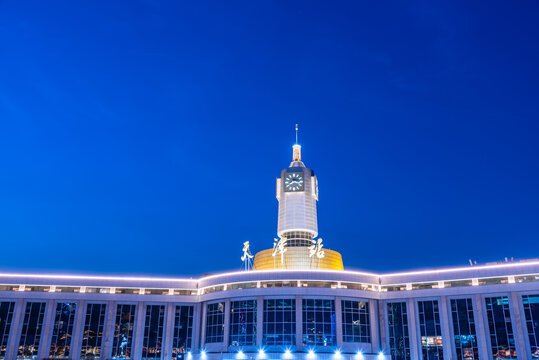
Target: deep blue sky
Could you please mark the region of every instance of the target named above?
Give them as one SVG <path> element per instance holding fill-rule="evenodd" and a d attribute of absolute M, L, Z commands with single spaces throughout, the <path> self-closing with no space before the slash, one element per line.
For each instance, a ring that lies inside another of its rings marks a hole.
<path fill-rule="evenodd" d="M 480 262 L 539 256 L 539 1 L 386 2 L 246 1 L 239 2 L 75 1 L 0 1 L 0 237 L 1 245 L 0 271 L 27 271 L 192 275 L 240 268 L 241 243 L 250 239 L 254 251 L 271 247 L 276 228 L 275 177 L 290 163 L 294 123 L 299 123 L 305 163 L 317 172 L 320 187 L 319 231 L 327 247 L 342 251 L 346 268 L 380 271 L 467 264 L 469 257 Z"/>

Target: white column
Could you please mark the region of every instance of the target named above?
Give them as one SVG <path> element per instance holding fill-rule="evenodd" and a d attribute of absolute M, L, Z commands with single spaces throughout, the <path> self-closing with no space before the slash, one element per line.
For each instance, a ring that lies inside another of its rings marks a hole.
<path fill-rule="evenodd" d="M 40 342 L 38 351 L 37 359 L 44 359 L 49 357 L 49 354 L 54 324 L 56 309 L 54 300 L 46 300 L 46 306 L 44 316 L 44 320 L 42 326 L 42 330 Z"/>
<path fill-rule="evenodd" d="M 378 315 L 377 301 L 373 299 L 369 299 L 369 304 L 370 329 L 371 336 L 372 352 L 378 353 L 380 349 L 379 338 Z"/>
<path fill-rule="evenodd" d="M 226 299 L 225 301 L 224 312 L 225 310 L 224 319 L 223 344 L 226 352 L 227 351 L 228 351 L 229 342 L 230 326 L 230 317 L 231 303 L 230 299 Z"/>
<path fill-rule="evenodd" d="M 415 301 L 413 298 L 409 298 L 406 302 L 408 318 L 409 335 L 410 343 L 411 359 L 420 359 L 421 348 L 420 341 L 420 335 L 418 327 L 418 323 L 416 314 Z"/>
<path fill-rule="evenodd" d="M 387 323 L 385 313 L 385 308 L 386 304 L 384 300 L 378 300 L 378 319 L 380 339 L 380 348 L 385 354 L 389 354 L 390 349 L 389 345 L 389 341 L 387 337 Z"/>
<path fill-rule="evenodd" d="M 162 359 L 172 359 L 172 352 L 174 331 L 175 311 L 175 303 L 169 303 L 164 306 L 166 306 L 166 315 L 163 336 Z"/>
<path fill-rule="evenodd" d="M 8 340 L 8 344 L 6 354 L 6 359 L 16 359 L 18 352 L 18 347 L 23 324 L 24 314 L 26 306 L 24 299 L 17 299 L 15 305 L 10 334 Z"/>
<path fill-rule="evenodd" d="M 256 324 L 257 328 L 256 329 L 256 343 L 258 347 L 262 347 L 263 345 L 263 328 L 264 304 L 264 300 L 263 296 L 258 296 L 257 299 L 257 319 Z"/>
<path fill-rule="evenodd" d="M 295 310 L 296 316 L 296 349 L 298 350 L 302 349 L 302 340 L 303 326 L 302 297 L 300 296 L 296 296 L 295 300 L 296 308 L 296 312 Z"/>
<path fill-rule="evenodd" d="M 342 319 L 342 301 L 341 297 L 335 297 L 335 315 L 336 337 L 336 344 L 338 348 L 342 347 L 343 345 Z"/>
<path fill-rule="evenodd" d="M 453 359 L 452 352 L 452 338 L 450 328 L 449 307 L 448 300 L 446 296 L 442 296 L 439 303 L 439 312 L 441 325 L 442 337 L 443 351 L 444 359 Z"/>
<path fill-rule="evenodd" d="M 146 314 L 146 308 L 145 304 L 141 300 L 136 307 L 135 326 L 132 343 L 132 358 L 136 360 L 140 359 L 142 356 L 142 349 L 144 338 L 144 329 Z"/>
<path fill-rule="evenodd" d="M 69 358 L 75 359 L 80 356 L 82 340 L 83 333 L 84 323 L 86 308 L 86 301 L 79 301 L 76 305 L 76 309 L 75 322 L 73 327 L 73 331 L 71 339 L 70 350 Z"/>
<path fill-rule="evenodd" d="M 200 338 L 200 347 L 201 349 L 205 347 L 205 338 L 206 334 L 205 333 L 206 329 L 207 311 L 207 304 L 205 301 L 202 305 L 201 318 L 202 316 L 201 322 L 200 320 L 201 325 Z"/>
<path fill-rule="evenodd" d="M 114 334 L 115 329 L 116 303 L 111 301 L 106 304 L 105 326 L 104 327 L 102 343 L 101 352 L 103 359 L 110 359 L 112 356 L 112 350 Z"/>
<path fill-rule="evenodd" d="M 525 334 L 527 335 L 527 330 L 524 326 L 525 322 L 523 320 L 520 305 L 520 297 L 518 293 L 512 292 L 509 297 L 509 301 L 510 309 L 512 316 L 512 325 L 514 330 L 515 342 L 517 354 L 517 359 L 530 360 L 530 354 L 528 354 L 526 341 Z"/>
<path fill-rule="evenodd" d="M 476 333 L 478 345 L 479 359 L 482 360 L 488 360 L 490 351 L 489 350 L 489 342 L 487 338 L 488 334 L 486 333 L 486 329 L 488 329 L 488 324 L 484 316 L 484 305 L 483 300 L 480 294 L 476 294 L 474 300 L 474 316 L 476 327 Z"/>
<path fill-rule="evenodd" d="M 190 345 L 193 352 L 197 352 L 201 343 L 201 330 L 202 314 L 203 304 L 199 303 L 195 303 L 197 304 L 193 304 L 194 309 L 193 310 L 193 321 L 192 338 L 192 342 Z"/>

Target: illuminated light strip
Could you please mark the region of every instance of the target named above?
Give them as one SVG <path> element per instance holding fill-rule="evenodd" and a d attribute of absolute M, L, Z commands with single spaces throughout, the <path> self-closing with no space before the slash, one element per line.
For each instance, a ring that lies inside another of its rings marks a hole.
<path fill-rule="evenodd" d="M 243 271 L 239 271 L 222 273 L 208 276 L 200 278 L 199 280 L 202 281 L 207 279 L 211 279 L 225 276 L 238 275 L 249 275 L 269 273 L 314 273 L 312 272 L 321 273 L 344 274 L 372 276 L 376 277 L 381 275 L 373 273 L 362 272 L 358 271 L 342 270 L 330 270 L 308 269 L 301 270 L 295 269 L 279 269 L 277 270 L 263 270 Z M 266 280 L 269 281 L 273 281 L 270 279 Z M 261 281 L 267 281 L 263 280 Z"/>
<path fill-rule="evenodd" d="M 238 289 L 227 289 L 227 285 L 240 284 L 247 283 L 243 281 L 231 283 L 221 283 L 204 287 L 198 289 L 202 292 L 207 289 L 220 286 L 224 287 L 223 291 L 244 290 L 248 290 L 253 289 L 262 288 L 261 283 L 259 288 L 258 283 L 269 282 L 273 283 L 278 282 L 290 282 L 292 283 L 297 281 L 299 283 L 295 286 L 285 287 L 277 287 L 281 289 L 284 288 L 301 288 L 300 280 L 292 279 L 279 279 L 275 280 L 271 280 L 251 281 L 253 283 L 257 283 L 257 287 L 244 288 Z M 340 281 L 330 280 L 314 280 L 310 279 L 308 280 L 304 280 L 304 282 L 335 282 L 337 286 Z M 371 288 L 371 286 L 378 284 L 359 283 L 351 281 L 344 281 L 347 283 L 366 286 L 366 287 Z M 335 288 L 331 287 L 311 287 L 314 288 L 338 289 L 342 287 Z M 360 289 L 348 289 L 352 290 L 367 291 L 372 292 L 374 290 Z M 272 289 L 276 287 L 271 287 L 266 289 Z M 221 292 L 219 291 L 214 291 L 208 294 L 215 292 Z M 341 288 L 346 290 L 348 288 Z M 308 285 L 304 287 L 309 287 Z M 378 292 L 377 290 L 373 292 Z M 202 295 L 207 295 L 206 293 Z"/>
<path fill-rule="evenodd" d="M 412 285 L 419 285 L 428 283 L 437 284 L 439 289 L 445 288 L 444 282 L 463 281 L 472 280 L 472 284 L 467 286 L 479 286 L 478 280 L 485 279 L 504 278 L 508 278 L 508 284 L 515 284 L 515 276 L 498 276 L 496 277 L 464 278 L 456 279 L 451 279 L 435 282 L 398 283 L 381 285 L 351 282 L 345 282 L 357 285 L 366 286 L 366 289 L 349 289 L 372 292 L 387 292 L 386 287 L 399 286 L 405 286 L 407 291 L 413 290 Z M 155 289 L 164 290 L 168 290 L 168 293 L 162 295 L 174 295 L 174 290 L 187 291 L 197 291 L 197 295 L 206 295 L 216 292 L 227 291 L 227 285 L 240 284 L 245 282 L 237 282 L 235 283 L 230 283 L 211 285 L 203 288 L 193 289 L 173 289 L 151 288 L 146 288 L 149 290 Z M 38 286 L 45 287 L 50 286 L 49 292 L 55 292 L 57 285 L 29 284 L 20 284 L 16 291 L 26 291 L 28 287 Z M 78 285 L 60 285 L 60 287 L 66 287 L 79 288 L 80 293 L 85 293 L 87 287 Z M 300 280 L 288 279 L 281 279 L 277 280 L 264 280 L 264 282 L 293 282 L 297 281 L 299 285 Z M 111 294 L 115 293 L 116 288 L 105 285 L 94 285 L 94 287 L 105 289 L 109 289 Z M 223 290 L 216 290 L 206 294 L 202 294 L 205 290 L 223 286 Z M 144 288 L 127 288 L 137 290 L 139 294 L 147 294 Z M 336 282 L 333 280 L 313 280 L 311 279 L 306 281 L 319 282 Z M 537 276 L 537 273 L 520 274 L 517 276 Z M 336 289 L 333 287 L 315 287 L 314 288 Z M 261 281 L 257 281 L 257 288 L 260 288 Z M 242 288 L 243 290 L 256 289 L 254 287 L 250 288 Z M 297 286 L 292 286 L 289 288 L 303 287 L 301 285 Z M 498 284 L 489 284 L 492 285 L 507 285 L 502 283 Z M 376 290 L 372 290 L 370 286 L 374 286 Z M 431 290 L 427 288 L 415 290 Z M 18 285 L 16 284 L 5 284 L 8 285 Z M 280 288 L 288 288 L 286 287 L 277 287 Z M 238 289 L 229 289 L 232 290 L 240 290 Z M 346 289 L 341 287 L 336 287 L 339 288 Z M 267 289 L 273 289 L 272 287 Z"/>
<path fill-rule="evenodd" d="M 433 270 L 416 271 L 399 273 L 385 274 L 377 275 L 381 277 L 398 276 L 412 275 L 429 274 L 444 273 L 460 271 L 472 271 L 489 269 L 504 268 L 508 268 L 526 266 L 539 265 L 539 261 L 532 261 L 530 262 L 511 263 L 503 264 L 489 265 L 475 266 L 471 266 L 456 268 L 452 268 Z M 494 277 L 501 277 L 499 276 L 491 276 Z"/>
<path fill-rule="evenodd" d="M 466 278 L 450 279 L 446 279 L 438 281 L 432 281 L 414 282 L 410 284 L 415 284 L 436 283 L 458 281 L 464 281 L 478 279 L 476 280 L 486 279 L 503 278 L 507 278 L 509 284 L 515 284 L 515 276 L 538 276 L 538 273 L 531 273 L 527 274 L 508 275 L 494 276 L 489 276 L 474 278 Z M 407 283 L 392 283 L 390 284 L 385 284 L 381 285 L 382 287 L 395 286 L 403 286 Z M 488 284 L 491 285 L 507 285 L 505 284 Z M 533 280 L 536 281 L 538 280 Z"/>
<path fill-rule="evenodd" d="M 199 280 L 195 279 L 161 278 L 141 277 L 131 277 L 109 276 L 111 277 L 103 276 L 94 276 L 72 275 L 54 275 L 32 274 L 16 274 L 0 273 L 0 277 L 13 278 L 32 278 L 55 279 L 62 279 L 85 280 L 115 280 L 138 281 L 157 281 L 161 282 L 163 281 L 184 282 L 182 281 L 196 282 Z"/>
<path fill-rule="evenodd" d="M 358 271 L 342 270 L 303 270 L 291 269 L 244 271 L 227 272 L 194 279 L 174 278 L 164 278 L 120 276 L 97 276 L 75 275 L 54 275 L 32 274 L 22 274 L 0 273 L 0 277 L 11 278 L 31 278 L 54 279 L 91 280 L 149 281 L 152 282 L 163 282 L 167 281 L 174 282 L 195 282 L 222 277 L 234 275 L 245 276 L 252 276 L 256 279 L 256 274 L 275 273 L 308 273 L 337 274 L 335 275 L 344 274 L 370 276 L 384 278 L 382 277 L 401 276 L 446 273 L 464 271 L 474 271 L 492 269 L 522 267 L 539 265 L 539 261 L 531 261 L 529 262 L 521 262 L 491 265 L 461 267 L 457 268 L 434 269 L 430 270 L 414 271 L 398 273 L 378 274 Z M 322 279 L 318 281 L 331 281 L 331 279 Z M 269 279 L 266 281 L 278 281 Z M 384 286 L 391 284 L 383 284 Z"/>
<path fill-rule="evenodd" d="M 378 274 L 358 271 L 342 270 L 322 270 L 318 269 L 308 270 L 284 269 L 274 270 L 239 271 L 222 273 L 200 278 L 200 281 L 226 276 L 237 275 L 251 275 L 259 273 L 302 273 L 300 272 L 317 273 L 345 274 L 358 275 L 380 277 L 401 276 L 410 275 L 431 274 L 446 273 L 462 271 L 471 271 L 491 269 L 502 268 L 507 268 L 539 265 L 539 261 L 531 261 L 529 262 L 524 262 L 492 265 L 472 266 L 453 268 L 438 269 L 415 271 L 398 273 Z M 331 281 L 329 278 L 325 281 Z"/>

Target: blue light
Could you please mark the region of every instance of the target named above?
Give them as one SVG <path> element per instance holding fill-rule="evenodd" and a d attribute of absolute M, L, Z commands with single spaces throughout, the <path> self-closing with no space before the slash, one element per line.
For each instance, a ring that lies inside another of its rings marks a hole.
<path fill-rule="evenodd" d="M 188 351 L 187 354 L 187 358 L 190 359 L 192 358 L 192 354 L 191 351 Z"/>
<path fill-rule="evenodd" d="M 206 351 L 205 350 L 201 350 L 200 355 L 201 353 L 201 356 L 203 359 L 206 358 Z"/>
<path fill-rule="evenodd" d="M 314 358 L 315 357 L 315 353 L 313 349 L 309 349 L 308 351 L 308 355 L 306 355 L 310 358 Z"/>
<path fill-rule="evenodd" d="M 358 351 L 356 354 L 356 358 L 359 360 L 363 360 L 364 358 L 362 351 Z"/>
<path fill-rule="evenodd" d="M 384 358 L 384 354 L 381 350 L 378 355 L 378 359 L 381 360 L 385 359 Z"/>
<path fill-rule="evenodd" d="M 291 358 L 291 350 L 287 348 L 285 351 L 284 356 L 286 358 Z"/>
<path fill-rule="evenodd" d="M 261 356 L 263 356 L 265 353 L 264 349 L 262 348 L 261 347 L 258 351 L 258 354 Z"/>
<path fill-rule="evenodd" d="M 335 352 L 335 356 L 336 358 L 340 358 L 341 356 L 341 351 L 337 349 Z"/>

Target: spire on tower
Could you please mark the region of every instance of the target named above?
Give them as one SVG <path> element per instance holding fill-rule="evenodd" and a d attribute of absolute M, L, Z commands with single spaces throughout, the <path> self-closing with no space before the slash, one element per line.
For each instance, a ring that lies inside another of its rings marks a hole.
<path fill-rule="evenodd" d="M 296 138 L 296 142 L 294 146 L 293 147 L 293 162 L 300 161 L 301 161 L 301 147 L 298 143 L 298 124 L 296 124 L 295 131 Z"/>

